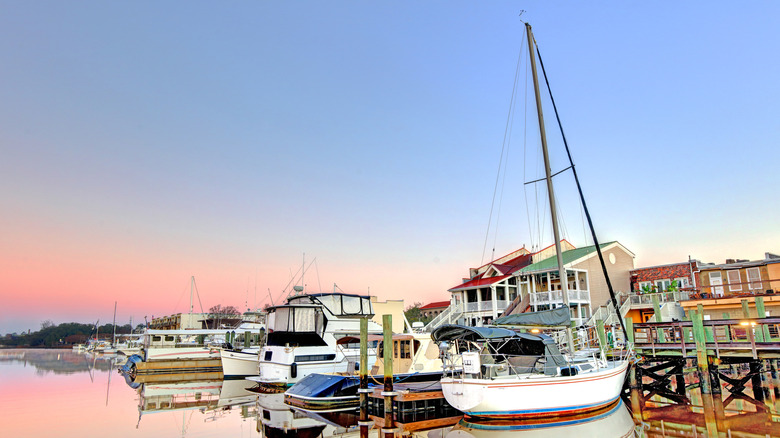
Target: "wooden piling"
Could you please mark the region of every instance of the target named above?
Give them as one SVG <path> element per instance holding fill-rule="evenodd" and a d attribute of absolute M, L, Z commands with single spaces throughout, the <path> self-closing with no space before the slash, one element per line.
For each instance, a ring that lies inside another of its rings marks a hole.
<path fill-rule="evenodd" d="M 769 342 L 771 338 L 768 326 L 762 323 L 761 325 L 761 329 L 756 332 L 756 337 L 759 342 Z M 762 319 L 766 317 L 766 313 L 764 301 L 764 297 L 759 296 L 755 297 L 755 302 L 757 317 Z"/>
<path fill-rule="evenodd" d="M 394 347 L 392 337 L 392 315 L 383 315 L 383 333 L 384 337 L 383 341 L 384 349 L 384 390 L 381 395 L 384 397 L 384 427 L 381 428 L 385 438 L 393 438 L 395 433 L 395 427 L 393 413 L 393 400 L 396 394 L 393 390 L 393 349 Z"/>
<path fill-rule="evenodd" d="M 696 347 L 698 375 L 699 375 L 700 387 L 702 394 L 711 394 L 711 384 L 710 379 L 705 335 L 703 323 L 703 314 L 698 310 L 696 311 L 691 311 L 691 320 L 693 324 L 693 330 L 694 340 Z"/>
<path fill-rule="evenodd" d="M 360 430 L 360 438 L 367 438 L 369 428 L 372 424 L 368 415 L 368 395 L 370 391 L 368 388 L 368 343 L 367 339 L 368 335 L 368 318 L 363 316 L 360 320 L 360 353 L 359 376 L 359 404 L 360 412 L 358 425 Z"/>
<path fill-rule="evenodd" d="M 654 310 L 655 322 L 662 322 L 662 319 L 659 302 L 658 295 L 653 294 L 652 297 L 652 302 Z M 662 328 L 658 328 L 656 332 L 658 341 L 660 343 L 665 343 L 665 335 Z"/>

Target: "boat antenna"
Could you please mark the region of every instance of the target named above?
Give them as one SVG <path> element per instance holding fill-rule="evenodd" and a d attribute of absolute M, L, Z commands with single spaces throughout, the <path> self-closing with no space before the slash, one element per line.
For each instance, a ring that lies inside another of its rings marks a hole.
<path fill-rule="evenodd" d="M 556 117 L 571 168 L 591 234 L 598 256 L 606 282 L 612 303 L 623 331 L 624 339 L 628 342 L 628 333 L 619 308 L 614 290 L 610 280 L 605 262 L 596 234 L 589 211 L 587 207 L 583 193 L 568 145 L 549 83 L 544 67 L 541 55 L 537 44 L 536 51 L 551 101 Z"/>

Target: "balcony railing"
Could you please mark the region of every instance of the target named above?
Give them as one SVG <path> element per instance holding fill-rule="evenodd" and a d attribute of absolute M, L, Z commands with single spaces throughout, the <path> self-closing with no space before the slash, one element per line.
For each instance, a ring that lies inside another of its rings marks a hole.
<path fill-rule="evenodd" d="M 543 305 L 553 303 L 563 303 L 563 296 L 562 291 L 556 290 L 558 291 L 542 292 L 531 293 L 531 305 Z M 585 304 L 590 303 L 590 295 L 588 290 L 569 290 L 568 293 L 569 303 L 572 304 L 578 304 L 576 303 Z"/>
<path fill-rule="evenodd" d="M 493 300 L 486 300 L 488 301 L 474 302 L 468 302 L 464 304 L 464 312 L 474 312 L 493 311 Z M 497 311 L 500 312 L 507 308 L 511 301 L 505 300 L 497 300 L 496 303 Z"/>
<path fill-rule="evenodd" d="M 639 294 L 635 293 L 629 294 L 627 298 L 631 303 L 633 305 L 652 305 L 654 296 L 658 299 L 659 304 L 670 302 L 678 302 L 682 300 L 687 300 L 692 299 L 693 292 L 687 291 L 669 291 L 671 292 L 647 293 Z"/>

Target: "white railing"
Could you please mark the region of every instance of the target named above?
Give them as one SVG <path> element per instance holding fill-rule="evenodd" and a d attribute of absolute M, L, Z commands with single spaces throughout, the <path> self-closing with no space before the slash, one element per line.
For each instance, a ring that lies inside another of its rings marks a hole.
<path fill-rule="evenodd" d="M 474 312 L 491 311 L 493 310 L 493 300 L 486 300 L 488 301 L 475 302 L 471 302 L 465 303 L 464 309 L 464 313 Z M 498 312 L 501 312 L 508 307 L 510 301 L 504 300 L 496 300 L 496 308 Z"/>
<path fill-rule="evenodd" d="M 690 293 L 687 291 L 675 291 L 671 292 L 648 293 L 640 294 L 629 294 L 628 299 L 632 304 L 641 305 L 639 304 L 653 305 L 653 297 L 657 297 L 659 304 L 670 302 L 677 302 L 690 299 Z"/>
<path fill-rule="evenodd" d="M 439 326 L 445 324 L 454 324 L 461 318 L 463 314 L 461 306 L 451 305 L 448 308 L 434 318 L 427 324 L 425 326 L 423 330 L 426 332 L 430 332 Z"/>
<path fill-rule="evenodd" d="M 550 291 L 536 292 L 531 294 L 531 305 L 540 305 L 554 303 L 563 303 L 562 291 L 556 291 Z M 590 295 L 588 290 L 568 290 L 569 304 L 586 304 L 590 303 Z"/>

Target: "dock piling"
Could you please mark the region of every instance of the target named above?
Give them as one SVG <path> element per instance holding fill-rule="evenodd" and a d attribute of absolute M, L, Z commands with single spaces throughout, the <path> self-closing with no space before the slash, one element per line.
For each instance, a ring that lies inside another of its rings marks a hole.
<path fill-rule="evenodd" d="M 359 405 L 360 411 L 359 420 L 360 438 L 367 438 L 369 428 L 372 424 L 368 417 L 368 394 L 370 391 L 368 388 L 368 372 L 367 368 L 368 364 L 368 318 L 363 316 L 360 320 L 360 353 L 359 376 Z"/>
<path fill-rule="evenodd" d="M 384 337 L 383 341 L 384 355 L 384 390 L 381 395 L 384 397 L 384 425 L 382 429 L 385 438 L 393 438 L 395 433 L 395 428 L 393 410 L 393 401 L 396 394 L 393 390 L 393 348 L 394 348 L 392 336 L 392 315 L 383 315 L 383 333 Z"/>

